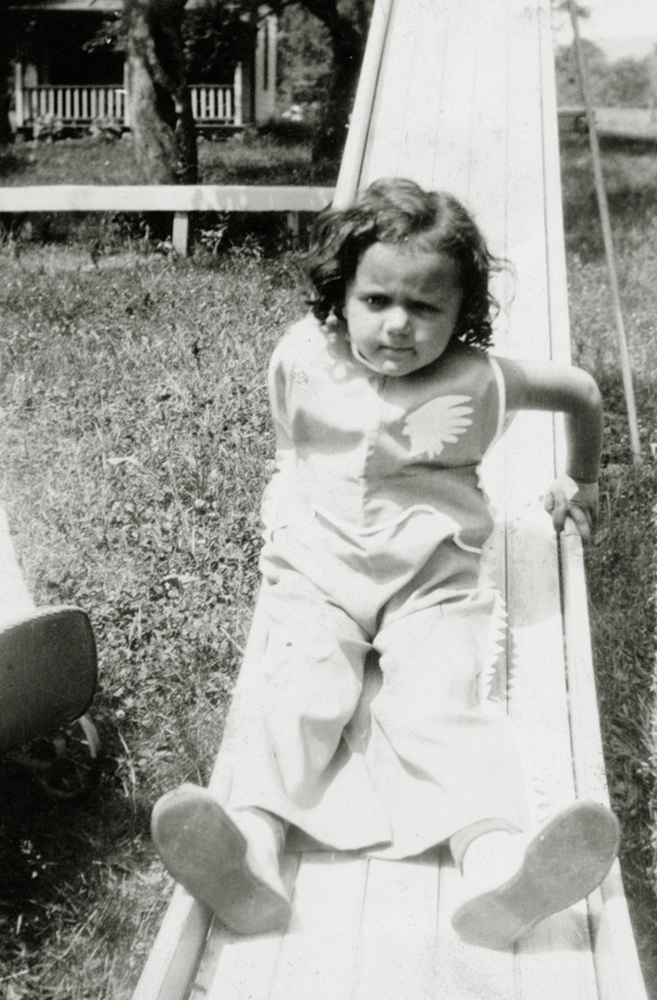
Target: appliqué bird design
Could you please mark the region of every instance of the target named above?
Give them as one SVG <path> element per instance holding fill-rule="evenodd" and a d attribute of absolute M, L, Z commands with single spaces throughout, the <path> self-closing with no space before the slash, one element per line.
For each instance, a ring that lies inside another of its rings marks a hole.
<path fill-rule="evenodd" d="M 455 443 L 459 436 L 463 434 L 472 423 L 470 416 L 474 409 L 466 404 L 472 401 L 472 396 L 453 395 L 435 398 L 417 409 L 407 417 L 402 433 L 410 438 L 410 453 L 414 455 L 425 454 L 440 456 L 446 443 Z"/>

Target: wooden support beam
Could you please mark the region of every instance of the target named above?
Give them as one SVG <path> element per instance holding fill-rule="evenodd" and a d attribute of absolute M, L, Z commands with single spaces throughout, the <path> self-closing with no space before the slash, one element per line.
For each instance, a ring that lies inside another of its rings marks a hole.
<path fill-rule="evenodd" d="M 186 256 L 188 251 L 189 225 L 189 216 L 187 212 L 175 212 L 173 221 L 172 238 L 173 249 L 181 256 Z"/>
<path fill-rule="evenodd" d="M 203 211 L 282 212 L 295 211 L 318 211 L 330 204 L 333 196 L 333 187 L 170 185 L 90 186 L 76 185 L 57 185 L 53 186 L 8 187 L 0 188 L 0 212 L 81 211 L 167 211 L 180 212 Z"/>
<path fill-rule="evenodd" d="M 16 125 L 18 129 L 22 128 L 24 124 L 23 82 L 23 70 L 22 63 L 19 59 L 15 64 L 15 107 Z"/>
<path fill-rule="evenodd" d="M 299 211 L 316 212 L 330 205 L 334 189 L 326 187 L 182 186 L 117 186 L 113 187 L 59 185 L 0 189 L 0 212 L 13 213 L 75 211 L 174 212 L 172 239 L 174 250 L 181 256 L 187 256 L 189 241 L 189 213 L 195 211 L 209 211 L 278 212 L 286 214 L 288 227 L 295 238 L 299 232 Z"/>

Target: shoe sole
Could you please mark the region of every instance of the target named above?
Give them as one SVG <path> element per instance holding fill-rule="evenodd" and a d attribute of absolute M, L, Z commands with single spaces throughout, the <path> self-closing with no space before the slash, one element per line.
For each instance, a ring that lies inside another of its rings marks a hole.
<path fill-rule="evenodd" d="M 616 856 L 619 840 L 619 824 L 613 813 L 594 802 L 580 802 L 564 810 L 551 820 L 528 845 L 522 866 L 513 878 L 497 888 L 473 898 L 458 908 L 452 917 L 452 925 L 462 939 L 468 943 L 495 949 L 503 949 L 511 946 L 541 920 L 572 905 L 590 894 L 606 876 Z"/>
<path fill-rule="evenodd" d="M 265 933 L 284 927 L 290 919 L 291 909 L 288 901 L 251 871 L 246 860 L 247 842 L 240 830 L 221 806 L 207 790 L 191 785 L 184 785 L 165 795 L 156 803 L 152 818 L 152 835 L 157 850 L 168 871 L 190 894 L 208 905 L 223 924 L 235 933 L 243 935 Z"/>

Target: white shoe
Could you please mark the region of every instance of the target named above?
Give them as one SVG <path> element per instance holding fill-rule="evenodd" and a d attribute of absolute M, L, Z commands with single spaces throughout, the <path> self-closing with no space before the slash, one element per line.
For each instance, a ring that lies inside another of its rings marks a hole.
<path fill-rule="evenodd" d="M 255 934 L 268 932 L 284 927 L 290 919 L 291 909 L 289 901 L 253 869 L 247 857 L 247 840 L 235 822 L 209 791 L 191 784 L 184 784 L 160 798 L 154 807 L 151 827 L 156 848 L 170 874 L 193 896 L 208 905 L 219 919 L 232 931 L 239 934 Z"/>
<path fill-rule="evenodd" d="M 590 894 L 606 876 L 616 856 L 619 840 L 619 824 L 612 812 L 595 802 L 579 802 L 557 814 L 529 843 L 520 866 L 514 875 L 499 886 L 475 896 L 457 909 L 452 918 L 452 926 L 466 942 L 484 947 L 501 949 L 509 947 L 541 920 L 550 915 L 568 907 Z"/>

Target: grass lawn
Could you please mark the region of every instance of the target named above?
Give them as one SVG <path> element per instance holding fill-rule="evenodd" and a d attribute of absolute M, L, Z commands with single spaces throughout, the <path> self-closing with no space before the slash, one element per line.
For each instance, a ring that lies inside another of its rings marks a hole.
<path fill-rule="evenodd" d="M 221 734 L 224 713 L 243 646 L 257 577 L 258 505 L 272 449 L 264 380 L 267 357 L 282 329 L 301 311 L 297 262 L 291 253 L 264 258 L 252 240 L 219 255 L 204 251 L 185 261 L 141 249 L 127 239 L 119 255 L 120 234 L 106 247 L 84 240 L 39 245 L 25 237 L 6 244 L 0 256 L 0 503 L 6 507 L 28 580 L 38 603 L 73 602 L 90 610 L 100 649 L 101 684 L 93 709 L 105 745 L 98 788 L 82 803 L 44 802 L 24 773 L 9 761 L 0 762 L 0 995 L 14 1000 L 128 1000 L 160 920 L 171 884 L 152 852 L 148 831 L 149 810 L 159 793 L 182 780 L 206 782 Z M 651 460 L 635 468 L 630 458 L 608 291 L 586 146 L 575 137 L 562 150 L 574 358 L 598 377 L 605 397 L 607 427 L 600 527 L 588 557 L 594 639 L 604 734 L 613 801 L 624 827 L 623 867 L 651 996 L 657 997 L 657 930 L 653 862 L 656 755 L 653 748 L 655 543 L 653 517 L 656 476 Z M 654 154 L 610 148 L 605 153 L 644 444 L 657 440 L 656 333 L 657 161 Z M 8 155 L 59 156 L 57 145 L 18 148 Z M 44 184 L 41 161 L 28 181 L 32 166 L 5 180 Z"/>
<path fill-rule="evenodd" d="M 627 419 L 619 367 L 613 311 L 591 177 L 591 165 L 586 140 L 574 138 L 562 145 L 562 163 L 570 308 L 574 361 L 594 373 L 604 396 L 606 426 L 600 521 L 594 545 L 588 550 L 587 563 L 593 640 L 604 745 L 612 802 L 623 824 L 622 868 L 645 973 L 652 996 L 657 996 L 657 912 L 655 906 L 655 827 L 657 763 L 655 701 L 655 601 L 657 472 L 651 449 L 657 437 L 657 150 L 608 142 L 603 147 L 604 167 L 631 358 L 644 460 L 638 467 L 631 462 Z"/>
<path fill-rule="evenodd" d="M 11 974 L 12 998 L 127 998 L 143 961 L 170 885 L 148 846 L 148 814 L 155 796 L 184 779 L 206 783 L 220 737 L 225 707 L 245 638 L 256 579 L 259 500 L 272 451 L 265 391 L 266 362 L 277 335 L 299 308 L 294 262 L 267 263 L 246 255 L 186 263 L 151 255 L 92 264 L 79 252 L 42 250 L 15 259 L 2 255 L 0 490 L 36 601 L 80 604 L 91 613 L 100 651 L 101 685 L 93 708 L 105 745 L 99 789 L 80 806 L 40 801 L 23 775 L 6 762 L 2 770 L 0 856 L 4 879 L 0 900 L 0 980 Z"/>
<path fill-rule="evenodd" d="M 66 183 L 107 185 L 140 184 L 140 177 L 135 167 L 130 133 L 125 133 L 122 138 L 108 141 L 101 137 L 87 137 L 66 139 L 53 142 L 33 141 L 0 149 L 0 183 L 7 186 L 48 185 Z M 200 138 L 198 145 L 200 183 L 208 184 L 247 184 L 274 185 L 333 184 L 335 179 L 335 169 L 312 166 L 308 144 L 294 141 L 278 141 L 272 137 L 247 134 L 216 142 Z"/>

